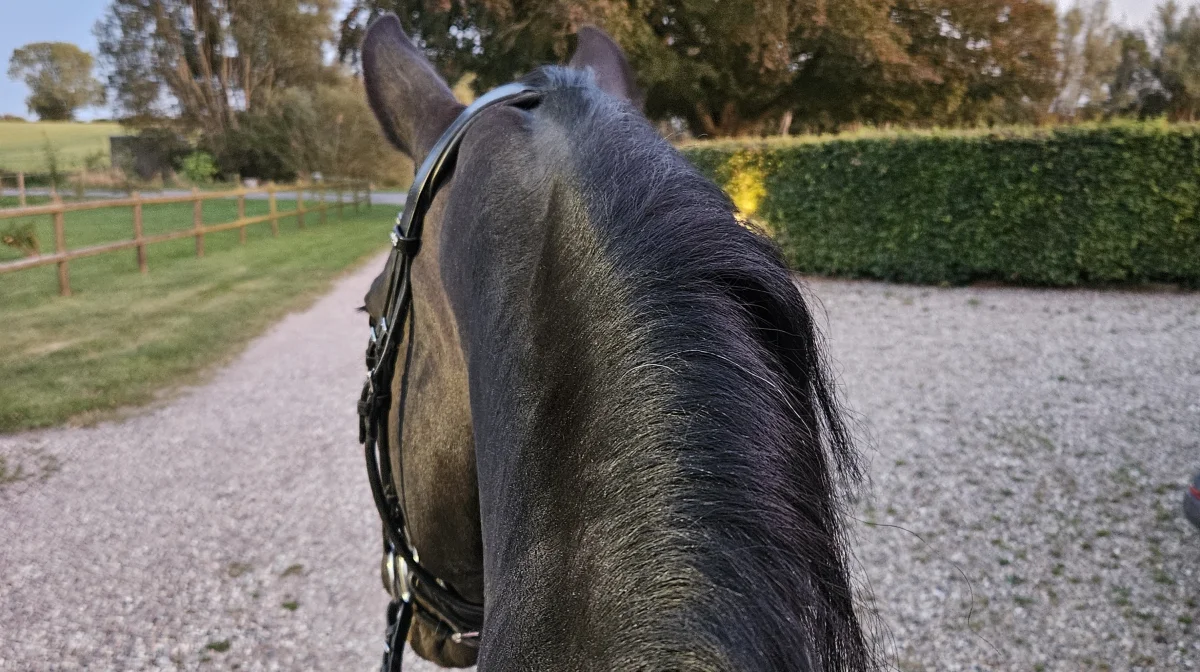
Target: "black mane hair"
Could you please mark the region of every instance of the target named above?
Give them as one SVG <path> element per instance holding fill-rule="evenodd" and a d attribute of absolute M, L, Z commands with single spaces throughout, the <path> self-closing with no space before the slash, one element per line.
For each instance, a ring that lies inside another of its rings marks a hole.
<path fill-rule="evenodd" d="M 571 167 L 555 179 L 580 197 L 579 216 L 591 233 L 572 233 L 573 239 L 592 237 L 599 263 L 558 271 L 555 287 L 573 287 L 596 302 L 593 314 L 574 316 L 559 305 L 555 340 L 541 339 L 547 349 L 562 349 L 575 385 L 603 402 L 547 397 L 545 417 L 565 416 L 584 428 L 542 427 L 559 441 L 604 447 L 586 466 L 570 455 L 544 479 L 564 489 L 546 497 L 569 501 L 589 489 L 577 473 L 599 468 L 608 485 L 576 514 L 584 530 L 595 517 L 608 516 L 601 537 L 612 547 L 594 553 L 591 575 L 603 575 L 613 596 L 590 603 L 595 612 L 578 618 L 609 618 L 610 636 L 622 638 L 631 668 L 660 668 L 651 652 L 676 651 L 674 661 L 693 669 L 857 670 L 877 664 L 856 614 L 843 521 L 844 492 L 863 476 L 810 312 L 775 243 L 739 219 L 729 198 L 664 141 L 633 107 L 596 89 L 588 72 L 548 66 L 524 80 L 547 91 L 533 115 L 532 134 L 538 155 Z M 552 358 L 537 383 L 549 389 L 565 389 Z M 564 572 L 560 590 L 568 590 L 582 573 Z M 579 533 L 569 541 L 587 549 L 591 536 Z M 606 320 L 620 323 L 609 327 L 588 326 Z"/>

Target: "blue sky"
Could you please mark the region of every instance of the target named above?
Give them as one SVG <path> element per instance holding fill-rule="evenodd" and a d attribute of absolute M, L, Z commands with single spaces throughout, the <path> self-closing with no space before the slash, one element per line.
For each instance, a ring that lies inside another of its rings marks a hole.
<path fill-rule="evenodd" d="M 7 76 L 8 62 L 13 50 L 27 43 L 42 41 L 64 41 L 76 43 L 86 50 L 95 53 L 96 43 L 91 29 L 109 5 L 109 0 L 0 0 L 4 7 L 0 14 L 4 19 L 0 24 L 0 114 L 15 114 L 28 116 L 24 101 L 28 93 L 23 83 L 10 80 Z M 1142 26 L 1151 16 L 1156 0 L 1113 0 L 1114 16 L 1126 24 Z M 93 109 L 81 114 L 81 118 L 110 115 L 110 111 Z M 1072 5 L 1073 0 L 1056 0 L 1061 7 Z M 1185 0 L 1182 5 L 1193 4 Z"/>

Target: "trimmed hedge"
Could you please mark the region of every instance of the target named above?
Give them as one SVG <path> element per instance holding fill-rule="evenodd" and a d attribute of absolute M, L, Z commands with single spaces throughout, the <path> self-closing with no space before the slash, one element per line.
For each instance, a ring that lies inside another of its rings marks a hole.
<path fill-rule="evenodd" d="M 799 139 L 691 144 L 681 148 L 693 163 L 727 189 L 740 209 L 776 236 L 795 269 L 802 272 L 924 283 L 959 283 L 986 280 L 1045 285 L 1123 282 L 1169 282 L 1200 286 L 1200 127 L 1129 123 L 1006 133 L 906 134 L 819 141 Z"/>

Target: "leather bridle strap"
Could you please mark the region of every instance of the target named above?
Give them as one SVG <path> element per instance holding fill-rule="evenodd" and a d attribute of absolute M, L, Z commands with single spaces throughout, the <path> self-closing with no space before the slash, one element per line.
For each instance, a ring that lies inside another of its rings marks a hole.
<path fill-rule="evenodd" d="M 402 381 L 397 438 L 402 441 L 405 396 L 408 388 L 408 363 L 412 356 L 413 332 L 411 275 L 413 262 L 419 252 L 424 219 L 439 188 L 454 168 L 461 139 L 484 110 L 499 105 L 529 105 L 541 97 L 540 90 L 515 82 L 488 92 L 463 111 L 443 134 L 418 169 L 403 209 L 391 234 L 392 248 L 385 272 L 389 272 L 386 300 L 382 316 L 372 326 L 367 351 L 368 373 L 358 405 L 360 442 L 364 444 L 369 484 L 382 522 L 384 547 L 383 579 L 392 600 L 388 608 L 388 634 L 382 666 L 383 672 L 400 671 L 403 650 L 415 609 L 426 612 L 449 631 L 451 640 L 476 647 L 483 623 L 483 605 L 468 601 L 422 566 L 409 534 L 402 504 L 396 489 L 389 446 L 390 391 L 398 357 L 399 334 L 408 326 L 406 359 Z"/>

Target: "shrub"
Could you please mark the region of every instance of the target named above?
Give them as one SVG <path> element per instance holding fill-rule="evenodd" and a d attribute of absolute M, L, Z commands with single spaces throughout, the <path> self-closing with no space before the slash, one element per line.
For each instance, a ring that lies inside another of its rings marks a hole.
<path fill-rule="evenodd" d="M 31 221 L 22 223 L 10 223 L 0 234 L 0 242 L 19 251 L 26 256 L 38 256 L 40 252 L 40 246 L 35 227 Z"/>
<path fill-rule="evenodd" d="M 182 158 L 181 169 L 188 181 L 197 184 L 205 184 L 210 182 L 217 173 L 217 166 L 212 155 L 203 151 L 195 151 Z"/>
<path fill-rule="evenodd" d="M 361 178 L 394 185 L 407 186 L 411 180 L 412 164 L 385 140 L 368 105 L 361 84 L 351 79 L 343 79 L 334 84 L 317 86 L 311 89 L 290 88 L 281 90 L 271 105 L 239 114 L 237 127 L 203 139 L 202 147 L 211 150 L 222 173 L 282 182 L 293 180 L 300 174 L 321 173 L 328 178 Z"/>
<path fill-rule="evenodd" d="M 982 279 L 1048 285 L 1118 282 L 1172 282 L 1200 285 L 1200 127 L 1126 123 L 1036 131 L 893 134 L 824 141 L 799 139 L 691 144 L 682 150 L 703 171 L 729 190 L 736 204 L 778 238 L 794 268 L 802 272 L 924 283 L 963 283 Z"/>
<path fill-rule="evenodd" d="M 239 114 L 239 127 L 227 131 L 222 136 L 206 138 L 205 145 L 216 156 L 219 169 L 222 174 L 285 182 L 295 179 L 298 171 L 288 131 L 278 116 L 269 112 L 243 113 Z"/>
<path fill-rule="evenodd" d="M 83 163 L 86 170 L 92 172 L 101 172 L 109 169 L 109 153 L 104 150 L 96 150 L 85 155 L 83 159 Z"/>
<path fill-rule="evenodd" d="M 46 168 L 46 174 L 50 182 L 51 188 L 57 190 L 64 181 L 65 175 L 61 169 L 57 150 L 46 134 L 43 131 L 43 137 L 44 141 L 42 150 Z"/>

